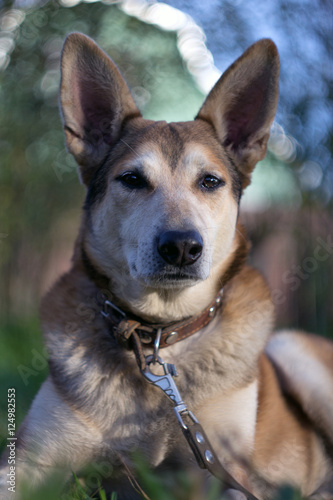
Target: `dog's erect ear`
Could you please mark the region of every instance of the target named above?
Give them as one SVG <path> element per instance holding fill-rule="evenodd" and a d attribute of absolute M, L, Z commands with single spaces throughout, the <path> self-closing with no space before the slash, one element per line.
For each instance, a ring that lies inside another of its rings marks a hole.
<path fill-rule="evenodd" d="M 276 111 L 278 96 L 279 57 L 275 44 L 270 39 L 263 39 L 252 45 L 238 60 L 236 60 L 221 77 L 209 94 L 198 114 L 197 117 L 208 121 L 213 125 L 220 141 L 226 149 L 242 175 L 242 181 L 243 189 L 250 183 L 250 175 L 256 163 L 265 157 L 270 129 Z"/>
<path fill-rule="evenodd" d="M 101 163 L 112 145 L 119 137 L 120 130 L 124 120 L 137 116 L 141 116 L 135 104 L 128 88 L 118 69 L 109 57 L 88 37 L 79 33 L 72 33 L 67 38 L 64 44 L 61 61 L 61 76 L 60 101 L 68 151 L 73 154 L 80 167 L 81 176 L 84 183 L 88 185 L 95 170 Z"/>

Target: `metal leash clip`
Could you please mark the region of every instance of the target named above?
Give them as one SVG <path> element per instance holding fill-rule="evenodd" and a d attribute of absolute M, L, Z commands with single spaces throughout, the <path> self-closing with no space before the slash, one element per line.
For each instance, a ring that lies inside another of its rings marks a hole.
<path fill-rule="evenodd" d="M 190 412 L 182 399 L 173 378 L 174 377 L 178 376 L 175 365 L 169 363 L 165 363 L 158 355 L 155 360 L 154 355 L 150 355 L 146 357 L 146 364 L 145 369 L 141 371 L 143 375 L 147 380 L 148 382 L 158 387 L 162 390 L 175 406 L 174 411 L 179 422 L 183 429 L 188 429 L 181 416 L 189 416 L 194 423 L 198 423 L 197 419 L 194 416 L 191 411 Z M 150 366 L 152 364 L 156 366 L 156 363 L 162 367 L 164 373 L 160 375 L 155 374 L 151 371 Z"/>

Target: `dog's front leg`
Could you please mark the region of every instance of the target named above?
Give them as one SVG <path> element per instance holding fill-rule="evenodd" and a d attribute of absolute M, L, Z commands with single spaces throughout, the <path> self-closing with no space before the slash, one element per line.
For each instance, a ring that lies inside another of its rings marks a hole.
<path fill-rule="evenodd" d="M 92 460 L 99 447 L 101 439 L 99 430 L 81 414 L 71 408 L 70 403 L 65 402 L 60 396 L 56 390 L 52 380 L 48 378 L 37 395 L 27 416 L 18 433 L 16 444 L 15 469 L 15 493 L 19 492 L 20 488 L 32 490 L 45 482 L 50 475 L 57 473 L 64 482 L 70 477 L 71 471 L 75 471 Z M 1 460 L 0 479 L 0 496 L 2 500 L 9 498 L 14 499 L 13 490 L 9 489 L 8 479 L 10 470 L 9 461 L 5 453 Z"/>

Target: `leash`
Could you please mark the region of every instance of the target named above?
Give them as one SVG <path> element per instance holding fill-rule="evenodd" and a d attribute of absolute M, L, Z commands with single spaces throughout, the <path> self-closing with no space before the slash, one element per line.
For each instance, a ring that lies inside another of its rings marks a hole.
<path fill-rule="evenodd" d="M 219 460 L 208 438 L 199 422 L 183 401 L 174 380 L 177 375 L 176 367 L 173 364 L 165 363 L 158 355 L 154 364 L 154 355 L 150 355 L 146 357 L 146 366 L 141 372 L 148 382 L 161 389 L 168 398 L 174 405 L 173 409 L 186 439 L 195 457 L 200 468 L 207 469 L 210 473 L 223 482 L 224 486 L 235 489 L 245 494 L 248 500 L 259 500 L 237 481 L 233 477 L 223 466 Z M 150 367 L 157 364 L 162 368 L 164 373 L 161 375 L 157 375 L 152 372 Z"/>
<path fill-rule="evenodd" d="M 199 422 L 183 401 L 174 380 L 178 375 L 175 365 L 163 361 L 159 355 L 159 349 L 184 339 L 197 332 L 215 317 L 217 310 L 221 307 L 222 289 L 211 304 L 200 314 L 196 317 L 167 325 L 159 325 L 143 324 L 136 319 L 128 319 L 126 313 L 110 301 L 105 299 L 101 313 L 109 324 L 119 344 L 128 347 L 131 342 L 139 369 L 148 382 L 162 390 L 174 406 L 174 411 L 178 422 L 200 468 L 206 469 L 226 486 L 244 493 L 248 500 L 259 500 L 255 496 L 239 483 L 223 466 L 219 460 L 207 436 Z M 152 355 L 145 356 L 143 346 L 154 346 L 154 350 Z M 159 368 L 162 374 L 156 374 L 152 371 L 152 367 Z"/>

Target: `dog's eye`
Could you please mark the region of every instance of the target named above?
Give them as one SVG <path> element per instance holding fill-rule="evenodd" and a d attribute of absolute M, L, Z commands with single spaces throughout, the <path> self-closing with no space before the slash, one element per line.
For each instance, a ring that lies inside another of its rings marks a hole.
<path fill-rule="evenodd" d="M 143 176 L 136 172 L 126 172 L 117 178 L 116 180 L 119 180 L 125 186 L 131 189 L 140 189 L 144 188 L 148 186 L 148 182 L 147 181 Z"/>
<path fill-rule="evenodd" d="M 225 183 L 224 181 L 218 178 L 213 175 L 205 175 L 205 176 L 200 182 L 200 186 L 204 189 L 208 190 L 212 190 L 224 185 Z"/>

